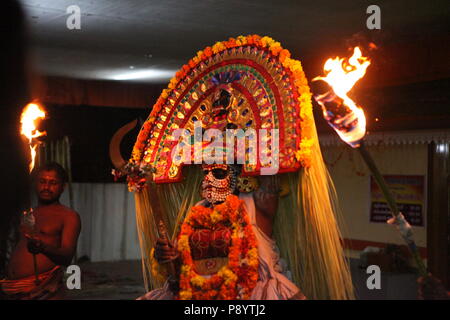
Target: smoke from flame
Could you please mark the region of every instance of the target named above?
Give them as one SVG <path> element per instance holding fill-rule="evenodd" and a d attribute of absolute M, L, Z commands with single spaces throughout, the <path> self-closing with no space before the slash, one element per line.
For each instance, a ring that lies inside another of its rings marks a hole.
<path fill-rule="evenodd" d="M 333 59 L 331 58 L 326 61 L 324 65 L 325 76 L 320 76 L 313 79 L 313 81 L 322 80 L 329 84 L 335 96 L 339 97 L 343 101 L 336 103 L 337 99 L 332 99 L 329 92 L 316 98 L 319 104 L 323 107 L 324 115 L 326 119 L 344 141 L 350 144 L 354 147 L 359 145 L 358 142 L 364 137 L 366 130 L 366 119 L 363 110 L 357 106 L 355 102 L 347 96 L 348 92 L 352 89 L 356 82 L 364 76 L 367 68 L 370 64 L 369 58 L 363 57 L 360 48 L 355 46 L 353 54 L 346 62 L 344 58 L 337 57 Z M 340 114 L 327 110 L 327 103 L 329 106 L 331 101 L 340 106 Z"/>
<path fill-rule="evenodd" d="M 33 170 L 35 162 L 36 150 L 38 143 L 35 139 L 46 134 L 46 132 L 40 132 L 36 127 L 36 121 L 40 119 L 45 119 L 46 114 L 42 107 L 36 103 L 29 103 L 24 109 L 21 115 L 21 120 L 20 118 L 21 126 L 21 134 L 25 136 L 28 140 L 30 150 L 31 158 L 29 169 L 30 173 Z"/>

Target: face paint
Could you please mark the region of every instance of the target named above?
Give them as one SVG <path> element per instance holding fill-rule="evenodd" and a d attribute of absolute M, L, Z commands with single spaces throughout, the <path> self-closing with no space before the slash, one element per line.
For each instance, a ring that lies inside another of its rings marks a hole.
<path fill-rule="evenodd" d="M 206 165 L 202 165 L 204 176 L 202 183 L 202 190 L 201 194 L 204 199 L 213 204 L 219 203 L 225 201 L 228 195 L 231 195 L 235 191 L 237 179 L 237 171 L 232 167 L 225 164 L 214 164 L 210 165 L 204 164 Z"/>

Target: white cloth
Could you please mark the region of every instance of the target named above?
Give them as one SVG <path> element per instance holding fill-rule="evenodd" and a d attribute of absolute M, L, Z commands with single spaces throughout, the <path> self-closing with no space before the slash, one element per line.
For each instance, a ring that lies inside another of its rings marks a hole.
<path fill-rule="evenodd" d="M 259 278 L 257 283 L 252 292 L 250 299 L 255 300 L 285 300 L 291 298 L 301 290 L 290 280 L 290 273 L 288 272 L 286 263 L 280 258 L 278 248 L 274 240 L 264 233 L 259 227 L 256 222 L 256 211 L 252 192 L 246 194 L 242 194 L 238 197 L 244 201 L 248 215 L 258 242 L 259 266 Z"/>
<path fill-rule="evenodd" d="M 91 262 L 109 261 L 136 260 L 141 259 L 135 213 L 135 200 L 133 195 L 128 191 L 127 183 L 71 183 L 73 199 L 72 204 L 69 195 L 69 188 L 66 188 L 59 201 L 64 205 L 71 208 L 80 214 L 81 222 L 81 232 L 78 240 L 77 251 L 77 257 L 88 256 Z M 33 198 L 33 204 L 37 205 L 37 198 Z"/>
<path fill-rule="evenodd" d="M 241 193 L 239 197 L 244 203 L 258 243 L 259 264 L 258 273 L 259 275 L 257 283 L 251 294 L 250 299 L 255 300 L 285 300 L 291 298 L 300 292 L 299 288 L 289 279 L 290 275 L 286 268 L 286 264 L 279 256 L 278 249 L 274 240 L 268 236 L 257 226 L 256 219 L 256 211 L 252 192 L 244 194 Z M 162 288 L 152 290 L 137 300 L 167 300 L 174 299 L 174 295 L 170 292 L 167 281 Z M 197 205 L 204 203 L 201 200 Z"/>

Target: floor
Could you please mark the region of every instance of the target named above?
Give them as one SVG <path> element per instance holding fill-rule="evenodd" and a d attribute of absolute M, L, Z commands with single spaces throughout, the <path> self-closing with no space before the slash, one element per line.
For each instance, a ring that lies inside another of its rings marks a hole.
<path fill-rule="evenodd" d="M 91 300 L 126 300 L 135 299 L 145 293 L 141 271 L 141 265 L 140 261 L 119 261 L 115 262 L 95 262 L 97 263 L 86 262 L 79 264 L 82 273 L 81 282 L 81 290 L 68 290 L 66 295 L 68 299 Z M 371 300 L 379 300 L 416 299 L 417 293 L 416 276 L 411 273 L 397 273 L 381 272 L 381 289 L 368 290 L 366 283 L 368 278 L 371 274 L 367 274 L 365 268 L 360 268 L 359 260 L 351 260 L 351 268 L 354 285 L 358 299 Z"/>
<path fill-rule="evenodd" d="M 365 267 L 364 268 L 360 267 L 359 259 L 351 259 L 350 264 L 353 282 L 357 299 L 366 300 L 416 300 L 418 287 L 417 284 L 417 275 L 413 273 L 386 272 L 381 269 L 380 278 L 380 289 L 368 289 L 367 282 L 372 273 L 368 274 Z"/>
<path fill-rule="evenodd" d="M 81 289 L 67 290 L 66 296 L 68 299 L 87 300 L 128 300 L 135 299 L 145 293 L 141 269 L 141 261 L 117 261 L 115 262 L 86 262 L 79 264 L 81 271 Z"/>

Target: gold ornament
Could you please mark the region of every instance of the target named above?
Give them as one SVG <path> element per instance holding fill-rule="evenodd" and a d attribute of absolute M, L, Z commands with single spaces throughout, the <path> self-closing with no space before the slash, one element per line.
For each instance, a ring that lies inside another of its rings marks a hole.
<path fill-rule="evenodd" d="M 241 192 L 245 193 L 249 193 L 254 191 L 258 189 L 259 186 L 257 178 L 252 176 L 249 176 L 245 177 L 239 177 L 238 180 L 238 190 Z"/>

